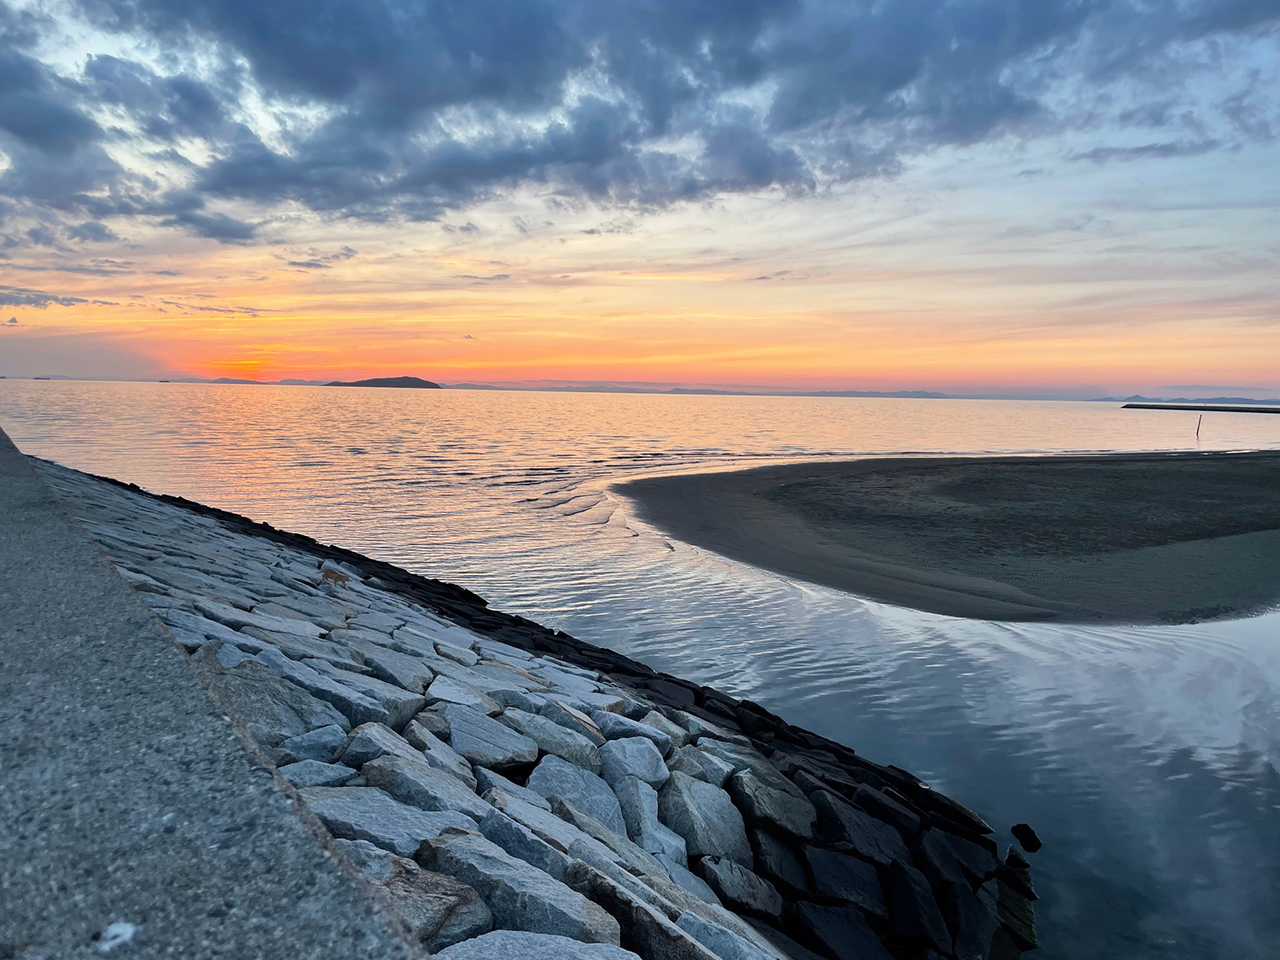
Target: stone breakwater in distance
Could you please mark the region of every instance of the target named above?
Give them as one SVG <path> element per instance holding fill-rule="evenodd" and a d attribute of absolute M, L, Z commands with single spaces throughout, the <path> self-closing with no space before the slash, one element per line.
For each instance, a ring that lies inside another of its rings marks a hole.
<path fill-rule="evenodd" d="M 879 958 L 1012 958 L 1036 947 L 1031 877 L 1027 860 L 1011 846 L 1003 859 L 983 819 L 899 768 L 869 762 L 849 748 L 788 724 L 758 705 L 653 670 L 618 654 L 495 610 L 461 588 L 208 507 L 37 461 L 38 470 L 71 514 L 172 633 L 213 698 L 332 837 L 331 851 L 378 892 L 424 950 L 454 960 L 520 953 L 529 958 L 693 960 L 875 960 Z"/>

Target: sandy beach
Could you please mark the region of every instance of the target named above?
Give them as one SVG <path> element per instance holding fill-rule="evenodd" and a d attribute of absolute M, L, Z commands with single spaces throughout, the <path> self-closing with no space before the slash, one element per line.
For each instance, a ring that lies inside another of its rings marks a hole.
<path fill-rule="evenodd" d="M 1280 602 L 1280 451 L 1237 454 L 1158 454 L 1057 457 L 887 459 L 774 466 L 736 472 L 646 478 L 613 488 L 633 500 L 640 518 L 682 540 L 739 561 L 876 600 L 953 616 L 1000 620 L 1055 620 L 1067 622 L 1184 623 L 1260 612 Z"/>

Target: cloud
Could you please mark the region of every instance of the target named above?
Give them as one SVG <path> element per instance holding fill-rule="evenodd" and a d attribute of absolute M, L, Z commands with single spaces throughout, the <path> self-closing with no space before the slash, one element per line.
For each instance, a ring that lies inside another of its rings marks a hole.
<path fill-rule="evenodd" d="M 316 248 L 312 248 L 299 256 L 308 259 L 289 259 L 285 257 L 277 257 L 292 267 L 302 269 L 330 269 L 333 263 L 348 260 L 357 256 L 357 251 L 349 246 L 343 245 L 338 251 L 331 253 L 324 253 Z"/>
<path fill-rule="evenodd" d="M 645 210 L 737 193 L 806 194 L 837 184 L 893 174 L 918 157 L 948 146 L 1079 131 L 1099 144 L 1072 156 L 1088 162 L 1172 159 L 1277 136 L 1275 97 L 1266 77 L 1236 78 L 1233 52 L 1272 41 L 1280 13 L 1274 0 L 1042 0 L 903 0 L 865 5 L 824 0 L 650 0 L 645 4 L 591 0 L 478 0 L 458 5 L 399 0 L 80 0 L 62 20 L 0 9 L 0 146 L 10 161 L 0 176 L 0 193 L 67 219 L 66 236 L 92 243 L 114 238 L 102 218 L 136 217 L 225 243 L 254 243 L 272 207 L 367 220 L 437 220 L 527 184 L 566 203 Z M 95 50 L 74 75 L 40 61 L 32 51 L 55 47 L 62 30 Z M 297 269 L 325 269 L 322 257 L 293 256 Z M 1126 145 L 1123 133 L 1152 130 L 1145 145 Z M 441 224 L 446 232 L 475 232 L 468 222 Z M 125 156 L 146 156 L 149 162 L 122 167 Z M 163 49 L 161 59 L 129 52 Z"/>
<path fill-rule="evenodd" d="M 1096 164 L 1106 163 L 1112 160 L 1134 160 L 1154 158 L 1167 158 L 1183 156 L 1198 156 L 1216 149 L 1222 145 L 1219 140 L 1184 141 L 1151 143 L 1133 147 L 1115 147 L 1097 148 L 1084 152 L 1070 155 L 1070 159 L 1077 161 L 1090 161 Z"/>
<path fill-rule="evenodd" d="M 478 282 L 503 281 L 510 279 L 510 275 L 505 273 L 500 273 L 488 276 L 465 274 L 459 274 L 453 275 L 453 279 L 469 280 Z"/>
<path fill-rule="evenodd" d="M 20 325 L 20 323 L 16 316 L 12 316 L 5 322 L 4 326 L 10 327 L 14 327 Z"/>
<path fill-rule="evenodd" d="M 67 229 L 67 233 L 71 238 L 85 242 L 100 242 L 119 241 L 119 237 L 111 228 L 97 221 L 86 221 L 77 225 L 71 226 Z"/>
<path fill-rule="evenodd" d="M 26 306 L 44 309 L 51 305 L 66 306 L 73 306 L 88 303 L 89 301 L 76 297 L 61 296 L 38 290 L 0 285 L 0 305 L 7 306 Z"/>

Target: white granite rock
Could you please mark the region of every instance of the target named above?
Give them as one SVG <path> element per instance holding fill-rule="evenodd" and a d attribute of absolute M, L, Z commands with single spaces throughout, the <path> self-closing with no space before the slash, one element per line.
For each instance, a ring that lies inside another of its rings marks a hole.
<path fill-rule="evenodd" d="M 429 868 L 449 875 L 477 890 L 491 910 L 496 924 L 503 928 L 553 934 L 587 942 L 618 944 L 619 925 L 604 909 L 533 866 L 512 856 L 491 841 L 472 833 L 441 835 L 421 848 L 420 857 Z"/>
<path fill-rule="evenodd" d="M 636 954 L 613 945 L 601 943 L 582 943 L 565 937 L 518 931 L 502 930 L 488 933 L 444 950 L 437 954 L 438 960 L 641 960 Z"/>
<path fill-rule="evenodd" d="M 601 772 L 603 758 L 594 744 L 585 736 L 568 729 L 547 718 L 518 709 L 507 709 L 498 717 L 499 721 L 534 740 L 543 752 L 557 756 L 598 776 Z"/>
<path fill-rule="evenodd" d="M 643 737 L 653 742 L 664 758 L 673 750 L 671 738 L 655 728 L 602 709 L 598 709 L 591 712 L 591 718 L 597 725 L 605 737 L 611 740 L 624 738 Z"/>
<path fill-rule="evenodd" d="M 478 822 L 493 808 L 454 777 L 433 767 L 422 758 L 413 759 L 397 756 L 385 755 L 362 765 L 360 772 L 370 786 L 381 789 L 398 801 L 429 811 L 456 811 L 465 814 Z"/>
<path fill-rule="evenodd" d="M 612 786 L 619 803 L 627 829 L 628 836 L 643 850 L 654 855 L 662 854 L 683 863 L 687 858 L 686 843 L 682 837 L 660 822 L 658 812 L 658 795 L 653 786 L 635 777 L 625 777 L 614 782 Z"/>
<path fill-rule="evenodd" d="M 556 756 L 548 755 L 540 761 L 528 778 L 527 788 L 550 800 L 552 796 L 561 796 L 599 821 L 616 833 L 626 837 L 626 827 L 617 798 L 607 783 L 598 776 Z"/>
<path fill-rule="evenodd" d="M 473 708 L 453 704 L 445 706 L 440 712 L 450 727 L 450 746 L 459 754 L 473 764 L 500 771 L 529 764 L 536 760 L 538 753 L 537 743 Z"/>
<path fill-rule="evenodd" d="M 356 776 L 356 771 L 342 764 L 332 764 L 314 760 L 303 760 L 282 766 L 278 772 L 297 787 L 329 786 L 333 787 L 340 786 Z"/>
<path fill-rule="evenodd" d="M 752 865 L 753 857 L 742 817 L 726 791 L 676 771 L 659 793 L 659 809 L 661 821 L 685 839 L 690 857 L 710 855 L 727 857 L 744 865 Z"/>
<path fill-rule="evenodd" d="M 474 829 L 475 821 L 457 812 L 428 812 L 397 802 L 381 790 L 368 787 L 309 787 L 300 790 L 300 794 L 310 810 L 323 822 L 336 837 L 354 840 L 363 839 L 403 856 L 413 857 L 423 841 L 435 837 L 448 828 Z"/>
<path fill-rule="evenodd" d="M 641 737 L 629 737 L 609 741 L 598 750 L 601 766 L 600 774 L 606 782 L 613 784 L 625 777 L 635 777 L 656 788 L 661 786 L 671 776 L 658 749 L 651 740 Z"/>

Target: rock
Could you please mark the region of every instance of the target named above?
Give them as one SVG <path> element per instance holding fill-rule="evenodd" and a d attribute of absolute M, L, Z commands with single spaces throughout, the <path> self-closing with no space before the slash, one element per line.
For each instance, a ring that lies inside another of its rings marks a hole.
<path fill-rule="evenodd" d="M 889 909 L 891 930 L 904 940 L 931 947 L 945 954 L 950 953 L 952 946 L 951 937 L 926 878 L 920 871 L 901 862 L 892 862 L 884 873 L 884 889 Z"/>
<path fill-rule="evenodd" d="M 304 664 L 290 659 L 275 648 L 265 648 L 256 655 L 257 660 L 279 676 L 305 690 L 315 697 L 331 705 L 352 724 L 357 725 L 369 722 L 387 723 L 389 712 L 375 700 L 328 676 Z M 251 665 L 243 664 L 235 669 L 242 670 Z M 210 648 L 211 644 L 206 644 L 201 653 Z M 318 664 L 324 661 L 311 661 Z"/>
<path fill-rule="evenodd" d="M 425 705 L 426 701 L 423 696 L 371 676 L 365 676 L 335 667 L 326 661 L 306 659 L 303 663 L 375 701 L 387 712 L 387 719 L 383 721 L 394 730 L 398 731 L 404 728 Z"/>
<path fill-rule="evenodd" d="M 1000 922 L 1020 948 L 1025 951 L 1036 949 L 1038 945 L 1034 925 L 1034 909 L 1031 902 L 1020 894 L 1017 890 L 1002 879 L 996 879 L 998 897 L 997 912 Z"/>
<path fill-rule="evenodd" d="M 602 823 L 610 830 L 625 837 L 626 827 L 617 798 L 606 782 L 599 777 L 556 756 L 549 755 L 542 758 L 527 780 L 527 788 L 549 800 L 554 796 L 560 796 Z"/>
<path fill-rule="evenodd" d="M 406 623 L 405 619 L 382 612 L 370 611 L 365 611 L 347 619 L 348 628 L 358 628 L 388 635 Z"/>
<path fill-rule="evenodd" d="M 398 686 L 413 693 L 422 694 L 435 678 L 435 674 L 425 659 L 404 654 L 390 649 L 368 644 L 360 652 L 364 665 L 370 669 L 376 678 Z"/>
<path fill-rule="evenodd" d="M 999 925 L 995 900 L 987 904 L 965 884 L 945 884 L 938 892 L 939 905 L 954 939 L 954 954 L 958 960 L 985 960 L 990 954 L 993 937 Z"/>
<path fill-rule="evenodd" d="M 751 741 L 740 733 L 731 731 L 726 727 L 698 716 L 685 712 L 677 712 L 676 717 L 678 723 L 688 731 L 693 742 L 696 743 L 705 738 L 717 741 L 731 743 L 746 747 L 751 747 Z"/>
<path fill-rule="evenodd" d="M 448 743 L 450 736 L 450 731 L 447 723 L 437 710 L 428 709 L 418 713 L 412 722 L 418 724 L 443 742 Z"/>
<path fill-rule="evenodd" d="M 592 719 L 585 713 L 559 699 L 552 698 L 539 707 L 539 714 L 554 722 L 586 737 L 597 746 L 603 745 L 606 739 Z"/>
<path fill-rule="evenodd" d="M 687 860 L 683 858 L 679 861 L 660 853 L 654 856 L 664 867 L 673 883 L 688 892 L 710 904 L 719 907 L 721 904 L 711 887 L 703 880 L 687 869 Z"/>
<path fill-rule="evenodd" d="M 254 627 L 269 633 L 289 637 L 318 640 L 324 631 L 312 622 L 263 614 L 255 614 L 206 597 L 195 597 L 195 608 L 207 618 L 223 624 L 232 630 L 241 631 L 247 627 Z"/>
<path fill-rule="evenodd" d="M 569 886 L 603 907 L 618 921 L 620 929 L 620 944 L 648 960 L 715 960 L 714 954 L 652 906 L 582 861 L 574 861 L 568 868 L 567 882 Z"/>
<path fill-rule="evenodd" d="M 914 836 L 921 829 L 922 823 L 919 814 L 886 793 L 869 786 L 861 785 L 856 789 L 853 799 L 855 804 L 877 819 L 895 826 L 908 837 Z"/>
<path fill-rule="evenodd" d="M 255 740 L 267 747 L 274 747 L 286 740 L 323 727 L 335 725 L 344 730 L 350 728 L 347 719 L 333 707 L 283 679 L 258 660 L 242 663 L 229 670 L 217 662 L 217 654 L 222 645 L 217 641 L 209 641 L 192 656 L 192 665 L 200 679 L 212 692 L 218 702 L 244 723 Z"/>
<path fill-rule="evenodd" d="M 474 686 L 445 675 L 439 675 L 425 691 L 426 701 L 433 704 L 440 702 L 456 704 L 476 709 L 490 716 L 494 716 L 502 712 L 502 707 L 493 699 Z"/>
<path fill-rule="evenodd" d="M 406 926 L 413 937 L 433 952 L 485 933 L 492 928 L 492 915 L 475 890 L 445 875 L 423 870 L 412 860 L 396 856 L 365 841 L 336 840 L 336 844 L 357 867 L 366 879 L 382 888 L 394 912 Z"/>
<path fill-rule="evenodd" d="M 474 767 L 473 771 L 476 777 L 477 787 L 477 793 L 483 796 L 491 789 L 496 788 L 500 789 L 509 796 L 516 797 L 544 810 L 550 811 L 550 805 L 546 798 L 513 782 L 500 774 L 488 770 L 482 767 Z"/>
<path fill-rule="evenodd" d="M 678 749 L 688 744 L 691 738 L 688 732 L 661 713 L 655 710 L 651 710 L 638 719 L 643 723 L 667 735 L 670 739 L 674 749 Z"/>
<path fill-rule="evenodd" d="M 847 843 L 859 855 L 882 865 L 895 861 L 909 861 L 910 857 L 906 846 L 897 830 L 881 822 L 827 791 L 816 791 L 809 796 L 817 814 L 818 837 L 828 843 Z"/>
<path fill-rule="evenodd" d="M 561 758 L 594 774 L 600 775 L 602 768 L 602 757 L 595 744 L 583 734 L 575 732 L 548 718 L 518 709 L 508 709 L 497 719 L 536 742 L 542 751 Z"/>
<path fill-rule="evenodd" d="M 777 922 L 781 918 L 784 904 L 781 896 L 773 885 L 759 877 L 747 868 L 729 859 L 715 856 L 703 856 L 694 861 L 694 869 L 709 885 L 723 902 L 740 912 Z"/>
<path fill-rule="evenodd" d="M 386 754 L 422 760 L 422 753 L 396 733 L 381 723 L 366 723 L 358 727 L 351 733 L 338 757 L 346 765 L 353 768 L 359 768 L 364 764 Z"/>
<path fill-rule="evenodd" d="M 530 960 L 641 960 L 636 954 L 613 945 L 600 943 L 583 943 L 560 936 L 500 929 L 446 949 L 437 954 L 438 960 Z"/>
<path fill-rule="evenodd" d="M 536 868 L 512 856 L 484 837 L 469 833 L 456 833 L 441 836 L 422 845 L 418 858 L 424 867 L 446 873 L 480 892 L 493 914 L 495 924 L 503 928 L 554 934 L 586 942 L 619 943 L 619 924 L 602 908 Z"/>
<path fill-rule="evenodd" d="M 778 930 L 758 920 L 753 920 L 749 923 L 759 938 L 757 942 L 762 949 L 771 949 L 774 955 L 783 960 L 828 960 L 823 956 L 818 954 L 785 935 Z"/>
<path fill-rule="evenodd" d="M 930 829 L 921 834 L 912 847 L 916 862 L 932 886 L 936 887 L 943 883 L 955 883 L 975 886 L 994 875 L 998 864 L 996 858 L 985 849 L 962 838 L 938 829 Z"/>
<path fill-rule="evenodd" d="M 775 955 L 759 947 L 720 925 L 704 919 L 686 910 L 676 921 L 676 925 L 695 939 L 722 960 L 775 960 Z"/>
<path fill-rule="evenodd" d="M 791 927 L 802 944 L 838 960 L 893 960 L 892 956 L 857 908 L 850 906 L 823 906 L 801 901 L 793 907 Z"/>
<path fill-rule="evenodd" d="M 802 790 L 780 773 L 776 766 L 753 747 L 707 739 L 700 739 L 697 745 L 698 749 L 704 753 L 715 757 L 732 766 L 735 772 L 750 770 L 759 780 L 772 789 L 803 800 L 805 796 Z"/>
<path fill-rule="evenodd" d="M 447 828 L 472 829 L 475 822 L 462 814 L 454 812 L 428 812 L 399 803 L 382 791 L 373 787 L 308 787 L 298 791 L 308 807 L 336 837 L 353 840 L 363 839 L 403 856 L 412 856 L 423 841 L 435 837 Z"/>
<path fill-rule="evenodd" d="M 416 749 L 420 750 L 429 764 L 452 775 L 474 792 L 478 785 L 470 764 L 447 744 L 415 719 L 409 723 L 404 732 L 404 739 Z"/>
<path fill-rule="evenodd" d="M 728 790 L 738 807 L 752 823 L 769 824 L 782 831 L 803 839 L 812 838 L 814 825 L 817 815 L 814 806 L 806 799 L 773 788 L 758 778 L 752 770 L 746 769 L 736 773 L 729 779 Z"/>
<path fill-rule="evenodd" d="M 600 709 L 592 710 L 591 718 L 604 736 L 610 740 L 635 737 L 643 737 L 652 741 L 664 758 L 674 749 L 671 738 L 666 734 L 646 724 Z"/>
<path fill-rule="evenodd" d="M 340 786 L 356 776 L 356 771 L 341 764 L 330 764 L 315 760 L 304 760 L 279 767 L 281 775 L 298 787 L 327 786 Z"/>
<path fill-rule="evenodd" d="M 464 666 L 471 667 L 476 665 L 480 658 L 474 651 L 468 648 L 441 641 L 435 641 L 436 652 L 441 656 L 446 657 Z"/>
<path fill-rule="evenodd" d="M 658 749 L 650 739 L 639 737 L 612 739 L 598 750 L 602 768 L 600 772 L 605 781 L 612 784 L 625 777 L 634 777 L 656 788 L 661 786 L 671 776 Z"/>
<path fill-rule="evenodd" d="M 1011 827 L 1011 833 L 1026 852 L 1033 854 L 1037 852 L 1042 848 L 1043 844 L 1035 830 L 1025 823 L 1019 823 Z"/>
<path fill-rule="evenodd" d="M 668 769 L 673 772 L 682 772 L 697 779 L 705 781 L 722 788 L 734 772 L 734 767 L 729 763 L 713 755 L 702 752 L 695 746 L 687 745 L 673 752 L 667 763 Z"/>
<path fill-rule="evenodd" d="M 889 917 L 883 892 L 874 866 L 851 855 L 832 850 L 806 847 L 805 854 L 814 882 L 814 889 L 817 895 L 825 899 L 849 902 L 863 909 L 866 913 L 883 918 Z"/>
<path fill-rule="evenodd" d="M 742 817 L 725 791 L 677 772 L 672 774 L 659 793 L 660 821 L 684 838 L 689 856 L 693 857 L 705 855 L 726 856 L 741 864 L 751 864 L 753 860 Z"/>
<path fill-rule="evenodd" d="M 202 646 L 209 640 L 219 640 L 228 645 L 236 645 L 245 636 L 218 622 L 188 611 L 176 608 L 166 608 L 155 612 L 167 624 L 177 640 L 190 652 Z"/>
<path fill-rule="evenodd" d="M 370 786 L 380 788 L 396 800 L 429 811 L 455 811 L 465 814 L 478 822 L 491 810 L 491 806 L 462 784 L 457 778 L 434 767 L 421 758 L 415 759 L 386 755 L 363 765 L 360 772 Z"/>
<path fill-rule="evenodd" d="M 627 834 L 640 848 L 653 855 L 662 854 L 682 863 L 687 860 L 687 848 L 683 838 L 660 822 L 658 812 L 658 795 L 653 786 L 635 777 L 624 777 L 613 782 L 612 787 L 619 804 L 627 830 Z"/>
<path fill-rule="evenodd" d="M 1012 886 L 1028 900 L 1035 901 L 1039 899 L 1032 884 L 1029 861 L 1014 847 L 1010 845 L 1002 868 L 997 867 L 999 876 Z"/>
<path fill-rule="evenodd" d="M 561 796 L 552 796 L 550 800 L 552 813 L 604 846 L 615 856 L 606 858 L 611 862 L 619 862 L 637 876 L 666 879 L 666 872 L 659 862 L 623 835 L 612 830 L 571 803 Z M 606 873 L 613 875 L 614 871 L 609 867 L 603 867 Z M 589 862 L 589 858 L 581 857 Z"/>
<path fill-rule="evenodd" d="M 535 835 L 571 858 L 581 859 L 607 872 L 607 865 L 618 867 L 622 862 L 622 857 L 577 827 L 551 812 L 494 789 L 485 794 L 486 801 L 529 830 Z"/>
<path fill-rule="evenodd" d="M 805 867 L 789 845 L 766 831 L 756 829 L 751 831 L 750 838 L 754 856 L 755 872 L 775 885 L 781 892 L 794 898 L 802 898 L 808 895 L 810 886 Z"/>
<path fill-rule="evenodd" d="M 512 769 L 533 763 L 539 754 L 536 742 L 472 708 L 453 704 L 443 707 L 441 713 L 450 727 L 450 744 L 454 751 L 472 763 L 499 771 Z"/>
<path fill-rule="evenodd" d="M 348 733 L 335 723 L 288 739 L 280 744 L 280 760 L 283 764 L 306 760 L 314 760 L 326 763 L 332 762 L 347 743 Z"/>
<path fill-rule="evenodd" d="M 480 824 L 480 832 L 488 839 L 512 856 L 524 861 L 563 883 L 571 859 L 562 851 L 557 849 L 527 828 L 497 809 L 492 808 Z"/>

